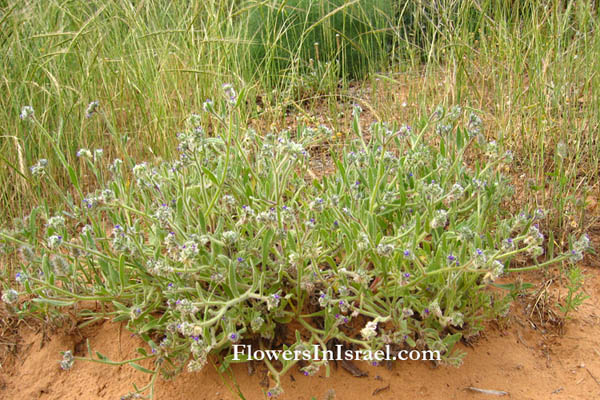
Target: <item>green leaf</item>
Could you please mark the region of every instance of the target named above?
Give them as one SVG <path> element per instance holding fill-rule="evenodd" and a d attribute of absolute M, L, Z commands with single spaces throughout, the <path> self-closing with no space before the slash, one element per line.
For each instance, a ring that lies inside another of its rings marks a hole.
<path fill-rule="evenodd" d="M 74 300 L 60 300 L 41 298 L 34 298 L 32 301 L 36 303 L 40 303 L 47 304 L 59 307 L 66 307 L 74 305 L 77 302 Z"/>
<path fill-rule="evenodd" d="M 208 169 L 205 167 L 203 167 L 202 170 L 207 177 L 216 185 L 218 186 L 219 184 L 219 182 L 215 175 Z"/>
<path fill-rule="evenodd" d="M 524 290 L 529 289 L 534 287 L 534 285 L 533 284 L 524 282 L 525 283 L 518 284 L 518 285 L 514 283 L 508 283 L 504 284 L 492 283 L 491 286 L 512 291 L 519 290 Z"/>
<path fill-rule="evenodd" d="M 143 367 L 140 365 L 134 362 L 129 362 L 128 364 L 134 368 L 142 372 L 150 374 L 155 374 L 155 371 L 153 371 Z"/>
<path fill-rule="evenodd" d="M 202 230 L 205 230 L 206 228 L 206 224 L 204 215 L 202 211 L 203 210 L 198 209 L 196 212 L 200 226 L 198 227 Z"/>
<path fill-rule="evenodd" d="M 463 136 L 462 131 L 459 127 L 457 130 L 456 128 L 456 140 L 457 150 L 459 150 L 460 151 L 463 147 Z"/>
<path fill-rule="evenodd" d="M 263 268 L 266 268 L 269 263 L 269 256 L 271 248 L 271 242 L 274 235 L 274 233 L 272 229 L 268 229 L 265 233 L 263 240 L 262 247 L 262 258 Z"/>
<path fill-rule="evenodd" d="M 323 191 L 323 188 L 319 181 L 317 179 L 313 179 L 312 184 L 318 191 Z"/>
<path fill-rule="evenodd" d="M 234 297 L 239 297 L 239 291 L 237 285 L 236 268 L 234 264 L 234 262 L 230 261 L 228 266 L 229 272 L 229 284 Z"/>
<path fill-rule="evenodd" d="M 462 335 L 461 333 L 454 333 L 456 334 L 448 335 L 443 339 L 443 341 L 447 346 L 449 348 L 453 347 L 457 342 L 461 339 Z"/>
<path fill-rule="evenodd" d="M 29 230 L 33 238 L 37 237 L 36 236 L 37 230 L 38 232 L 37 225 L 38 221 L 37 216 L 40 212 L 40 208 L 36 207 L 32 209 L 29 219 Z"/>
<path fill-rule="evenodd" d="M 125 269 L 125 255 L 121 254 L 119 258 L 119 278 L 121 286 L 121 290 L 122 292 L 125 288 L 126 284 Z"/>
<path fill-rule="evenodd" d="M 442 138 L 441 137 L 439 147 L 440 145 L 440 151 L 441 155 L 445 157 L 446 155 L 446 151 L 445 140 Z"/>
<path fill-rule="evenodd" d="M 80 186 L 79 185 L 79 181 L 76 173 L 73 167 L 69 165 L 68 164 L 67 169 L 71 182 L 75 188 L 79 191 Z"/>
<path fill-rule="evenodd" d="M 143 356 L 147 356 L 148 355 L 146 350 L 144 348 L 140 347 L 139 346 L 136 350 L 137 352 Z"/>
<path fill-rule="evenodd" d="M 158 320 L 154 319 L 153 319 L 138 329 L 137 333 L 143 333 L 151 331 L 158 326 L 159 326 Z"/>

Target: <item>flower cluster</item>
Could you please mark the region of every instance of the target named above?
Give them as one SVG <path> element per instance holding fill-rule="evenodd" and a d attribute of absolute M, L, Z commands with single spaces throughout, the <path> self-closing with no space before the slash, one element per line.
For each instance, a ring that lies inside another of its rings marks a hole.
<path fill-rule="evenodd" d="M 365 340 L 369 341 L 376 337 L 377 335 L 377 322 L 373 321 L 369 321 L 361 331 L 360 333 Z"/>
<path fill-rule="evenodd" d="M 97 109 L 99 106 L 99 102 L 97 101 L 93 101 L 88 104 L 88 105 L 85 112 L 85 118 L 89 119 L 90 118 L 96 113 Z"/>
<path fill-rule="evenodd" d="M 22 120 L 26 120 L 32 118 L 33 118 L 35 112 L 32 106 L 27 105 L 27 106 L 22 107 L 22 109 L 20 115 L 20 119 Z"/>
<path fill-rule="evenodd" d="M 13 289 L 7 289 L 3 291 L 2 296 L 1 298 L 4 303 L 8 304 L 12 304 L 18 301 L 19 296 L 17 291 Z"/>
<path fill-rule="evenodd" d="M 61 361 L 60 360 L 60 365 L 61 369 L 66 370 L 70 370 L 72 367 L 74 363 L 74 358 L 71 351 L 69 350 L 68 350 L 63 353 L 63 357 Z"/>
<path fill-rule="evenodd" d="M 46 159 L 40 159 L 37 163 L 30 167 L 30 171 L 33 176 L 36 177 L 40 177 L 44 175 L 45 175 L 48 162 Z"/>
<path fill-rule="evenodd" d="M 591 248 L 590 240 L 588 236 L 584 233 L 577 241 L 573 243 L 572 249 L 570 251 L 569 258 L 569 262 L 574 263 L 583 260 L 583 253 Z"/>

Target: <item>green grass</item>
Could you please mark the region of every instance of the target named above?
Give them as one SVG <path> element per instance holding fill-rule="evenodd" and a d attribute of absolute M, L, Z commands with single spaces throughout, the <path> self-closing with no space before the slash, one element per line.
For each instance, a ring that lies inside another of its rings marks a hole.
<path fill-rule="evenodd" d="M 175 146 L 174 136 L 186 115 L 201 109 L 202 102 L 228 81 L 249 91 L 241 112 L 244 120 L 283 124 L 288 111 L 302 109 L 308 116 L 318 112 L 336 131 L 348 126 L 350 118 L 338 115 L 355 101 L 374 109 L 384 120 L 404 122 L 439 104 L 458 104 L 482 111 L 486 135 L 519 155 L 513 173 L 526 175 L 536 203 L 555 210 L 553 225 L 564 227 L 582 223 L 582 189 L 594 186 L 598 175 L 600 94 L 598 15 L 592 1 L 515 1 L 511 3 L 486 1 L 387 2 L 382 0 L 368 8 L 362 0 L 348 3 L 299 0 L 285 2 L 231 1 L 184 2 L 176 4 L 164 1 L 90 3 L 82 1 L 52 2 L 4 2 L 0 9 L 0 91 L 0 150 L 3 167 L 0 173 L 0 213 L 4 219 L 20 216 L 38 202 L 52 201 L 52 197 L 35 195 L 27 169 L 41 158 L 49 158 L 51 172 L 63 177 L 57 181 L 66 190 L 70 190 L 67 177 L 41 130 L 17 118 L 23 105 L 33 105 L 38 121 L 53 137 L 77 172 L 81 166 L 74 155 L 80 147 L 103 148 L 108 156 L 145 158 L 172 154 Z M 99 100 L 99 114 L 88 120 L 84 115 L 88 102 Z M 360 84 L 367 88 L 363 97 L 351 92 L 352 77 L 362 77 Z M 554 151 L 559 142 L 567 144 L 567 158 L 558 159 Z M 262 27 L 255 30 L 257 14 Z"/>

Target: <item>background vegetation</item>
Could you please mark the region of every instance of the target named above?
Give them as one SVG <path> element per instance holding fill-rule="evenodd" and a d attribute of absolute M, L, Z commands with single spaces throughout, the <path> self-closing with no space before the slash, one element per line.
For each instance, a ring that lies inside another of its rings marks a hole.
<path fill-rule="evenodd" d="M 477 0 L 403 1 L 241 1 L 167 2 L 158 0 L 97 2 L 53 1 L 0 2 L 0 158 L 0 212 L 5 220 L 21 215 L 38 202 L 53 202 L 56 196 L 35 192 L 28 168 L 42 158 L 48 158 L 50 173 L 59 176 L 59 185 L 70 191 L 67 177 L 40 126 L 46 128 L 77 173 L 82 165 L 75 156 L 78 148 L 103 148 L 106 156 L 138 159 L 172 154 L 177 143 L 173 138 L 186 116 L 193 112 L 226 81 L 247 89 L 247 101 L 240 106 L 245 122 L 286 127 L 292 115 L 315 115 L 338 132 L 348 132 L 351 103 L 360 102 L 372 118 L 405 123 L 432 110 L 435 106 L 459 104 L 482 112 L 485 136 L 496 141 L 501 149 L 513 149 L 517 162 L 511 172 L 531 195 L 528 200 L 552 211 L 550 223 L 563 228 L 581 230 L 585 220 L 583 212 L 597 186 L 598 169 L 599 79 L 600 46 L 597 10 L 593 2 L 580 0 L 539 2 L 530 0 L 499 2 Z M 34 126 L 18 119 L 23 105 L 32 105 L 40 125 Z M 93 101 L 99 101 L 98 118 L 85 118 L 86 106 Z"/>

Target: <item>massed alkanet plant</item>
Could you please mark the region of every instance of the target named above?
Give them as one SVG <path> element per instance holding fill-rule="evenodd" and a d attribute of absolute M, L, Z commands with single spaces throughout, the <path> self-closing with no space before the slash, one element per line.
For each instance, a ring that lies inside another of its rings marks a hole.
<path fill-rule="evenodd" d="M 262 136 L 250 129 L 241 130 L 235 122 L 237 95 L 229 85 L 224 114 L 219 114 L 213 102 L 207 102 L 204 110 L 224 128 L 219 135 L 209 136 L 202 127 L 203 116 L 192 115 L 185 131 L 177 135 L 179 158 L 157 164 L 139 163 L 129 169 L 118 159 L 108 167 L 113 178 L 95 192 L 83 195 L 79 205 L 65 204 L 65 211 L 53 215 L 38 208 L 28 217 L 33 224 L 44 218 L 44 229 L 17 229 L 0 233 L 3 240 L 20 248 L 22 267 L 16 278 L 17 290 L 5 287 L 1 300 L 13 306 L 21 294 L 28 302 L 16 311 L 58 316 L 61 308 L 92 299 L 110 307 L 79 312 L 88 324 L 107 316 L 123 322 L 148 343 L 152 351 L 127 362 L 152 374 L 171 376 L 185 366 L 193 372 L 204 367 L 210 354 L 223 354 L 225 363 L 233 362 L 231 346 L 248 341 L 264 349 L 282 342 L 278 328 L 294 321 L 302 328 L 282 346 L 300 351 L 317 345 L 324 352 L 333 341 L 354 349 L 377 350 L 386 347 L 436 350 L 446 362 L 458 363 L 462 354 L 452 350 L 459 337 L 481 331 L 483 321 L 508 312 L 508 297 L 501 298 L 485 288 L 510 269 L 510 260 L 522 254 L 533 261 L 530 269 L 569 259 L 577 261 L 590 242 L 580 238 L 571 252 L 540 263 L 535 260 L 544 253 L 544 238 L 536 225 L 543 213 L 507 215 L 500 206 L 513 192 L 498 166 L 511 160 L 511 153 L 488 152 L 490 160 L 470 170 L 463 157 L 479 132 L 481 120 L 472 114 L 466 129 L 457 125 L 463 111 L 456 107 L 438 123 L 436 145 L 423 139 L 432 119 L 417 129 L 373 123 L 367 139 L 359 124 L 360 108 L 353 113 L 355 140 L 330 152 L 336 170 L 319 180 L 311 180 L 310 146 L 326 147 L 330 138 L 325 131 L 300 127 L 295 134 L 286 131 Z M 278 363 L 265 360 L 276 383 L 269 394 L 281 393 L 280 376 L 298 362 L 282 360 Z M 99 177 L 103 175 L 100 157 L 87 156 L 88 165 Z M 301 371 L 311 375 L 327 364 L 321 360 L 306 363 Z M 154 358 L 155 368 L 146 371 L 136 361 Z M 40 179 L 53 179 L 35 170 Z M 83 148 L 79 155 L 93 154 Z"/>

